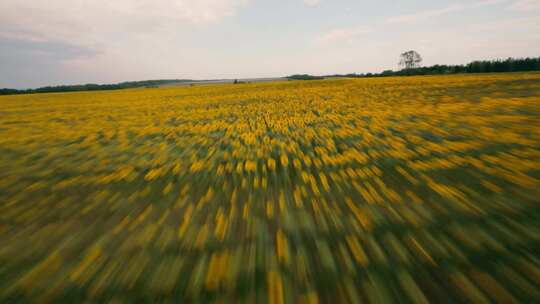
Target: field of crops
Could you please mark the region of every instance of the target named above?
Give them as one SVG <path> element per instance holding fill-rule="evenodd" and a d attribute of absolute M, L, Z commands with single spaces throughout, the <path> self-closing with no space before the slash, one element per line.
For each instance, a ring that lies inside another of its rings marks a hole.
<path fill-rule="evenodd" d="M 161 302 L 278 303 L 443 303 L 536 302 L 540 298 L 540 73 L 355 79 L 124 90 L 118 91 L 0 96 L 0 302 Z"/>

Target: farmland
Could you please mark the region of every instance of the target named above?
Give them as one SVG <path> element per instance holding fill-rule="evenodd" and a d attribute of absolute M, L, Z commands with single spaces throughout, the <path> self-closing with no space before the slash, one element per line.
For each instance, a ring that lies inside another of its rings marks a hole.
<path fill-rule="evenodd" d="M 316 303 L 458 302 L 489 303 L 533 302 L 540 299 L 540 84 L 540 73 L 516 73 L 466 76 L 402 77 L 214 85 L 96 92 L 0 96 L 0 302 L 131 302 Z"/>

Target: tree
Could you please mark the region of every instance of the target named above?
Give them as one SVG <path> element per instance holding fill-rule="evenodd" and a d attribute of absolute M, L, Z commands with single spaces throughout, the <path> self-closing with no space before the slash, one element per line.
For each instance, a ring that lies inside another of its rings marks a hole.
<path fill-rule="evenodd" d="M 399 66 L 407 70 L 411 69 L 418 68 L 420 67 L 422 62 L 422 58 L 419 53 L 413 50 L 412 50 L 405 52 L 400 55 L 400 59 Z"/>

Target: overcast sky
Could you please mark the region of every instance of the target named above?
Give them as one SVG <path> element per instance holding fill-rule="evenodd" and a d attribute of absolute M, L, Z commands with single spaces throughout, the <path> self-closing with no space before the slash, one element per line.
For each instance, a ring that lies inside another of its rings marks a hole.
<path fill-rule="evenodd" d="M 0 0 L 0 87 L 26 88 L 47 85 L 86 83 L 106 83 L 133 80 L 175 78 L 205 79 L 214 78 L 238 78 L 283 76 L 296 73 L 324 74 L 374 72 L 396 68 L 400 52 L 415 48 L 424 58 L 424 65 L 466 63 L 473 60 L 513 57 L 540 56 L 540 0 L 465 0 L 461 1 L 435 0 L 370 1 L 364 0 L 48 0 Z"/>

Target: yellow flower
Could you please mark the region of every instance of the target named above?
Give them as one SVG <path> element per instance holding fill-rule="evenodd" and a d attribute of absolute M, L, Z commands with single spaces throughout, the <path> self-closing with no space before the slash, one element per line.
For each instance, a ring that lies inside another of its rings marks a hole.
<path fill-rule="evenodd" d="M 282 154 L 280 158 L 282 166 L 285 167 L 287 167 L 289 162 L 289 160 L 286 154 Z"/>
<path fill-rule="evenodd" d="M 267 162 L 268 168 L 269 170 L 274 171 L 275 171 L 276 167 L 276 163 L 274 159 L 273 158 L 269 158 Z"/>

